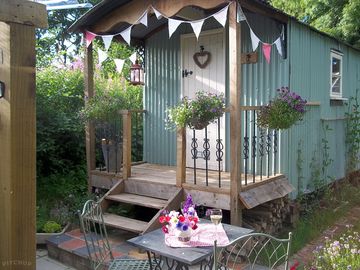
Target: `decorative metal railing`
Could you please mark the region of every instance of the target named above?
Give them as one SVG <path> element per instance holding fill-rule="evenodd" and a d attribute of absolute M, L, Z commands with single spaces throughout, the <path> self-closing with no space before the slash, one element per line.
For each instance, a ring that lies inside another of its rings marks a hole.
<path fill-rule="evenodd" d="M 278 137 L 279 135 L 277 130 L 263 129 L 257 125 L 257 114 L 258 106 L 243 106 L 241 109 L 242 125 L 241 129 L 242 135 L 242 184 L 245 185 L 268 178 L 277 174 L 278 170 L 278 162 L 279 158 L 278 151 Z M 225 117 L 216 121 L 217 129 L 216 139 L 210 140 L 208 136 L 208 126 L 200 132 L 192 128 L 191 149 L 191 153 L 193 176 L 193 182 L 196 186 L 198 178 L 198 170 L 204 170 L 205 178 L 205 185 L 209 186 L 209 171 L 212 171 L 212 179 L 217 173 L 217 186 L 222 187 L 222 173 L 223 169 L 222 163 L 224 160 L 224 138 L 221 137 L 221 121 L 225 121 Z M 199 166 L 199 160 L 203 160 L 205 164 L 202 169 Z M 212 169 L 209 169 L 209 163 L 212 159 Z M 217 163 L 217 169 L 214 169 L 214 163 L 215 159 Z"/>
<path fill-rule="evenodd" d="M 243 125 L 242 132 L 243 143 L 242 144 L 243 164 L 242 171 L 244 181 L 246 186 L 250 182 L 255 183 L 256 179 L 262 180 L 276 174 L 278 171 L 278 161 L 279 157 L 278 152 L 278 130 L 264 129 L 257 125 L 257 114 L 258 106 L 244 106 L 242 109 L 242 121 Z"/>
<path fill-rule="evenodd" d="M 197 160 L 202 158 L 205 162 L 205 182 L 207 187 L 209 184 L 209 165 L 210 157 L 215 153 L 211 153 L 211 149 L 210 140 L 208 137 L 208 127 L 205 127 L 204 132 L 204 136 L 202 145 L 198 143 L 197 133 L 195 129 L 191 129 L 193 134 L 191 141 L 191 157 L 193 161 L 193 181 L 195 185 L 197 181 Z M 216 161 L 218 167 L 217 171 L 218 177 L 218 186 L 221 187 L 221 178 L 222 166 L 221 164 L 223 160 L 224 153 L 224 149 L 223 138 L 221 138 L 221 120 L 219 117 L 216 121 L 217 130 L 217 134 L 215 150 Z"/>

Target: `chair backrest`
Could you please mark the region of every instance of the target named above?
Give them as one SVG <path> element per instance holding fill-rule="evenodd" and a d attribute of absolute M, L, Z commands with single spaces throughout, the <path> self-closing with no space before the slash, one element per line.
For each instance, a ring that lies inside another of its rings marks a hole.
<path fill-rule="evenodd" d="M 289 238 L 285 239 L 279 239 L 267 234 L 259 233 L 252 233 L 240 237 L 225 246 L 217 246 L 216 240 L 214 244 L 214 269 L 248 270 L 282 269 L 288 270 L 288 264 L 291 239 L 291 233 L 289 233 Z"/>
<path fill-rule="evenodd" d="M 100 204 L 92 200 L 88 200 L 84 205 L 82 213 L 79 215 L 81 228 L 84 235 L 85 240 L 88 252 L 91 265 L 94 270 L 106 268 L 106 262 L 113 260 L 113 256 L 110 245 L 108 239 L 106 228 L 104 223 L 102 211 Z"/>

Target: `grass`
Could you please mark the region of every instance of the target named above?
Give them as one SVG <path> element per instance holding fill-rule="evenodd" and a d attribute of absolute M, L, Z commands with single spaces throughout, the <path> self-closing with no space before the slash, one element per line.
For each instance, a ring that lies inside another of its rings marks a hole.
<path fill-rule="evenodd" d="M 320 236 L 322 232 L 332 226 L 336 221 L 345 216 L 348 211 L 353 207 L 360 204 L 360 187 L 352 185 L 348 182 L 341 184 L 341 188 L 333 189 L 328 189 L 322 199 L 316 198 L 312 207 L 304 210 L 302 215 L 296 226 L 292 229 L 293 233 L 292 246 L 291 253 L 294 254 L 306 245 L 306 244 Z M 354 226 L 360 230 L 360 222 Z M 308 201 L 306 206 L 309 206 Z"/>

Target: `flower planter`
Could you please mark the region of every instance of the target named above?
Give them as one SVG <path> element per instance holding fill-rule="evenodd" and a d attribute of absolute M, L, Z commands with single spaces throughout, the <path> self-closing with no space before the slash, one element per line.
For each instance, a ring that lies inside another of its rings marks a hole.
<path fill-rule="evenodd" d="M 196 130 L 201 130 L 208 126 L 209 124 L 209 122 L 193 121 L 191 122 L 190 123 L 190 127 L 194 128 Z"/>
<path fill-rule="evenodd" d="M 122 160 L 122 143 L 120 143 L 116 144 L 111 141 L 107 143 L 106 144 L 107 140 L 103 139 L 102 142 L 102 151 L 105 164 L 106 167 L 108 172 L 119 172 L 121 168 Z"/>
<path fill-rule="evenodd" d="M 192 230 L 193 229 L 189 228 L 185 231 L 177 229 L 175 231 L 175 236 L 177 236 L 178 240 L 181 242 L 186 242 L 190 241 L 191 238 Z"/>
<path fill-rule="evenodd" d="M 51 237 L 53 236 L 57 236 L 65 233 L 68 229 L 70 225 L 70 223 L 67 223 L 64 227 L 62 231 L 58 233 L 36 233 L 36 243 L 37 245 L 42 244 L 46 244 L 46 240 Z"/>

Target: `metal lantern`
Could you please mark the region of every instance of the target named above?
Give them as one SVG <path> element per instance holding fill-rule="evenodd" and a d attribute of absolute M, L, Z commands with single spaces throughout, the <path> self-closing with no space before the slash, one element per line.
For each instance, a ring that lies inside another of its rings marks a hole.
<path fill-rule="evenodd" d="M 130 83 L 133 85 L 144 85 L 144 71 L 142 67 L 138 62 L 136 59 L 135 64 L 132 65 L 130 69 Z"/>

